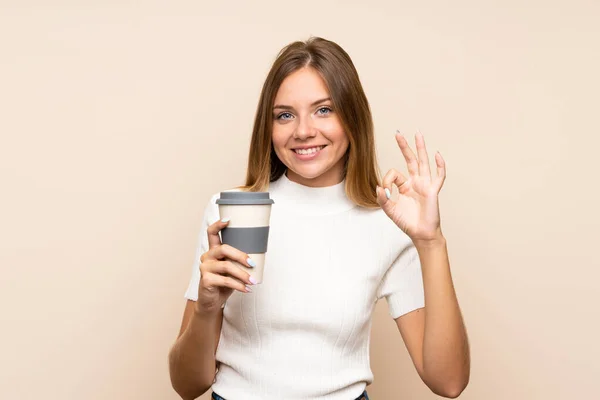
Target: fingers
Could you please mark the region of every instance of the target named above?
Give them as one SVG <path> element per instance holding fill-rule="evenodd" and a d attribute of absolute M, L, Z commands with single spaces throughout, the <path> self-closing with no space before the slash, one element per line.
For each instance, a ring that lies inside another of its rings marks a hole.
<path fill-rule="evenodd" d="M 422 135 L 419 130 L 415 136 L 415 140 L 417 152 L 417 155 L 413 152 L 404 136 L 398 131 L 396 133 L 396 139 L 401 150 L 406 160 L 409 173 L 412 176 L 418 175 L 430 179 L 431 175 L 428 156 L 423 135 Z"/>
<path fill-rule="evenodd" d="M 390 206 L 390 205 L 385 203 L 392 202 L 386 196 L 384 189 L 378 186 L 376 188 L 376 195 L 378 204 L 385 210 L 385 208 Z"/>
<path fill-rule="evenodd" d="M 226 258 L 232 260 L 236 261 L 246 267 L 250 268 L 254 268 L 256 265 L 254 261 L 250 258 L 248 254 L 237 249 L 231 246 L 226 244 L 222 244 L 209 250 L 206 254 L 209 258 L 218 260 L 222 260 Z"/>
<path fill-rule="evenodd" d="M 434 157 L 436 162 L 437 170 L 437 176 L 435 179 L 435 183 L 438 189 L 438 191 L 440 190 L 445 180 L 446 176 L 446 168 L 445 161 L 442 157 L 438 150 L 435 155 Z"/>
<path fill-rule="evenodd" d="M 414 176 L 419 174 L 419 167 L 417 158 L 413 151 L 410 148 L 406 140 L 402 134 L 398 130 L 395 136 L 398 144 L 405 159 L 407 163 L 408 173 L 409 171 L 410 176 Z"/>
<path fill-rule="evenodd" d="M 392 184 L 395 184 L 398 188 L 401 193 L 402 191 L 402 185 L 406 183 L 408 180 L 402 173 L 394 169 L 390 169 L 384 177 L 382 182 L 385 194 L 388 200 L 391 196 Z"/>
<path fill-rule="evenodd" d="M 201 255 L 200 261 L 203 263 L 208 260 L 222 260 L 226 258 L 234 260 L 247 267 L 252 268 L 256 266 L 255 262 L 245 253 L 227 244 L 222 244 L 218 233 L 229 224 L 229 219 L 224 219 L 214 223 L 207 228 L 209 246 L 209 250 L 205 253 Z"/>
<path fill-rule="evenodd" d="M 424 138 L 420 131 L 418 131 L 415 137 L 415 141 L 417 150 L 419 170 L 419 173 L 421 176 L 431 178 L 431 173 L 430 169 L 429 160 L 425 144 Z"/>
<path fill-rule="evenodd" d="M 241 292 L 248 293 L 252 291 L 250 287 L 258 282 L 247 272 L 235 265 L 232 261 L 226 260 L 222 261 L 211 259 L 200 265 L 201 275 L 201 285 L 207 289 L 218 288 L 227 288 L 240 291 Z"/>
<path fill-rule="evenodd" d="M 242 282 L 246 285 L 256 285 L 257 281 L 247 272 L 238 267 L 230 261 L 217 261 L 213 263 L 212 273 L 217 273 L 221 275 L 228 275 Z"/>
<path fill-rule="evenodd" d="M 248 285 L 252 285 L 252 283 L 245 283 L 245 281 L 241 280 L 229 275 L 225 275 L 216 273 L 210 273 L 207 271 L 203 272 L 201 280 L 201 285 L 207 289 L 220 288 L 226 288 L 236 290 L 244 293 L 248 293 L 252 291 Z M 212 263 L 210 264 L 216 265 L 216 263 Z M 237 269 L 241 271 L 240 269 L 234 266 Z"/>
<path fill-rule="evenodd" d="M 201 275 L 204 280 L 205 287 L 225 287 L 244 292 L 251 292 L 251 289 L 247 286 L 256 285 L 257 282 L 250 274 L 238 267 L 232 261 L 223 261 L 211 260 L 201 266 Z"/>
<path fill-rule="evenodd" d="M 219 236 L 220 231 L 228 225 L 229 219 L 223 219 L 214 223 L 207 228 L 209 248 L 210 249 L 221 245 L 221 240 Z"/>

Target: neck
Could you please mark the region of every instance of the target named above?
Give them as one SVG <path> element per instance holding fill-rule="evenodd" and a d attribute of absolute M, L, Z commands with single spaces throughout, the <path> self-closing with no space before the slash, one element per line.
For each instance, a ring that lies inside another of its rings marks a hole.
<path fill-rule="evenodd" d="M 307 186 L 291 180 L 285 172 L 278 180 L 270 183 L 269 190 L 275 202 L 274 208 L 285 209 L 292 213 L 306 215 L 324 215 L 337 213 L 356 207 L 347 197 L 345 190 L 345 178 L 336 184 L 325 186 Z"/>
<path fill-rule="evenodd" d="M 342 171 L 338 171 L 338 168 L 334 167 L 321 175 L 315 178 L 306 178 L 289 169 L 287 169 L 285 173 L 287 178 L 291 181 L 308 187 L 324 187 L 333 186 L 340 183 L 344 180 Z"/>

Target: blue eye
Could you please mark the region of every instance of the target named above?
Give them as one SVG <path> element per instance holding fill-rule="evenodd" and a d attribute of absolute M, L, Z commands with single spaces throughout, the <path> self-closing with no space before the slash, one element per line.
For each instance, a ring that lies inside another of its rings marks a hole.
<path fill-rule="evenodd" d="M 290 118 L 291 118 L 291 114 L 289 112 L 285 112 L 280 114 L 275 118 L 279 120 L 283 119 L 286 120 Z M 289 116 L 284 118 L 283 118 L 284 116 Z"/>
<path fill-rule="evenodd" d="M 327 107 L 321 107 L 317 112 L 321 115 L 326 115 L 330 113 L 331 112 L 332 112 L 331 108 Z M 320 112 L 322 111 L 327 111 L 324 113 Z"/>

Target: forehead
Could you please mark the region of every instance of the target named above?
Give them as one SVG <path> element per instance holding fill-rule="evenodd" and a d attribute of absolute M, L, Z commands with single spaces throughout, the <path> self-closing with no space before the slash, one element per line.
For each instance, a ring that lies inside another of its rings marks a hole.
<path fill-rule="evenodd" d="M 306 67 L 294 72 L 285 78 L 280 87 L 277 93 L 275 101 L 278 105 L 279 103 L 294 104 L 301 104 L 306 102 L 311 103 L 318 99 L 328 97 L 329 93 L 325 82 L 317 71 L 312 68 Z"/>

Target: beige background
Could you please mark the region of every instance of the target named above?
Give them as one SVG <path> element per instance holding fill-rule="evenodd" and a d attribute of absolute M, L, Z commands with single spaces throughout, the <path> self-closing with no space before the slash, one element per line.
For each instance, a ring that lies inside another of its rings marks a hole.
<path fill-rule="evenodd" d="M 600 224 L 598 182 L 600 63 L 600 3 L 596 1 L 334 1 L 320 2 L 112 1 L 0 1 L 0 171 L 1 175 L 0 254 L 0 399 L 175 399 L 167 373 L 167 353 L 179 327 L 202 210 L 211 193 L 242 183 L 253 116 L 263 79 L 279 48 L 291 41 L 317 35 L 339 42 L 354 59 L 373 109 L 381 169 L 406 167 L 392 137 L 397 128 L 412 136 L 418 127 L 424 133 L 431 152 L 439 149 L 447 161 L 449 175 L 441 195 L 443 229 L 448 239 L 455 282 L 468 327 L 472 349 L 472 378 L 463 399 L 559 399 L 592 398 L 596 392 L 600 353 L 598 229 Z M 383 302 L 376 310 L 372 351 L 375 382 L 369 389 L 374 400 L 435 398 L 419 380 Z"/>

